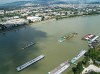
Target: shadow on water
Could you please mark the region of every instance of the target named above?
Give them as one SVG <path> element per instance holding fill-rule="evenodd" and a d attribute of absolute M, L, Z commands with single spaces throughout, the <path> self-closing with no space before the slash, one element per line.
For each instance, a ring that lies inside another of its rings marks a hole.
<path fill-rule="evenodd" d="M 29 26 L 25 26 L 27 27 L 24 27 L 15 31 L 15 30 L 7 32 L 3 34 L 0 34 L 0 74 L 18 74 L 17 70 L 16 72 L 16 67 L 17 67 L 23 64 L 36 57 L 40 55 L 41 54 L 38 47 L 36 46 L 35 45 L 23 50 L 23 49 L 20 48 L 25 47 L 25 45 L 31 42 L 37 42 L 41 40 L 41 39 L 46 37 L 46 33 L 41 31 L 37 30 L 36 29 Z M 34 67 L 33 65 L 26 70 L 36 69 L 39 68 L 40 64 L 34 64 Z"/>

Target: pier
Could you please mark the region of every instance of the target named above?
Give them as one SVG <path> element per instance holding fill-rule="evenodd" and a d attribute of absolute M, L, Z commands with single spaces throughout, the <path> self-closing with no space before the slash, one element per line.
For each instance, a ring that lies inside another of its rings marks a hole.
<path fill-rule="evenodd" d="M 17 71 L 20 71 L 33 64 L 37 62 L 45 57 L 44 55 L 41 55 L 39 56 L 34 59 L 33 59 L 26 63 L 16 68 Z"/>
<path fill-rule="evenodd" d="M 84 55 L 87 51 L 88 50 L 81 50 L 77 56 L 73 58 L 72 59 L 70 62 L 67 61 L 61 64 L 53 70 L 47 73 L 50 74 L 60 74 L 64 71 L 69 68 L 71 64 L 77 64 L 75 62 Z"/>

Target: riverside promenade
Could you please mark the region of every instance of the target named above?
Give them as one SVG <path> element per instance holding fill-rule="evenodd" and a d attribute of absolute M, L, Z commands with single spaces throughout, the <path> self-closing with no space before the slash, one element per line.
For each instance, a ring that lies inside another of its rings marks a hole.
<path fill-rule="evenodd" d="M 92 71 L 99 73 L 100 73 L 100 68 L 95 66 L 96 65 L 89 65 L 88 67 L 83 70 L 82 74 L 84 74 L 88 73 Z"/>

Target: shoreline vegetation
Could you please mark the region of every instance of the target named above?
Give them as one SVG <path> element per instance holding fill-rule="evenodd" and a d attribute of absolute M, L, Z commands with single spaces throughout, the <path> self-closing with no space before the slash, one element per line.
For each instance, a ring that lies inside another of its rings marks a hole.
<path fill-rule="evenodd" d="M 100 45 L 98 46 L 93 48 L 87 49 L 89 50 L 85 53 L 84 57 L 85 56 L 82 60 L 77 63 L 77 65 L 72 68 L 73 73 L 76 74 L 81 74 L 83 70 L 87 67 L 91 65 L 96 65 L 94 66 L 100 67 Z M 100 71 L 99 73 L 92 71 L 89 73 L 86 74 L 100 74 Z"/>
<path fill-rule="evenodd" d="M 96 15 L 100 15 L 99 13 L 93 14 L 95 13 L 91 14 L 93 13 L 89 14 L 78 15 L 74 14 L 76 15 L 72 15 L 66 16 L 68 15 L 64 16 L 58 16 L 57 15 L 56 20 L 67 18 L 69 18 L 81 16 L 87 16 Z"/>

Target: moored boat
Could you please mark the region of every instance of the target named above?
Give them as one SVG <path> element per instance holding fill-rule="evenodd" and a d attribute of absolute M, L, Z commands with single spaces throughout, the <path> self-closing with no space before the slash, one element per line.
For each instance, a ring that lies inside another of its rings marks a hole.
<path fill-rule="evenodd" d="M 37 57 L 24 64 L 16 68 L 17 71 L 20 71 L 33 64 L 37 62 L 45 57 L 45 55 L 41 55 Z"/>

